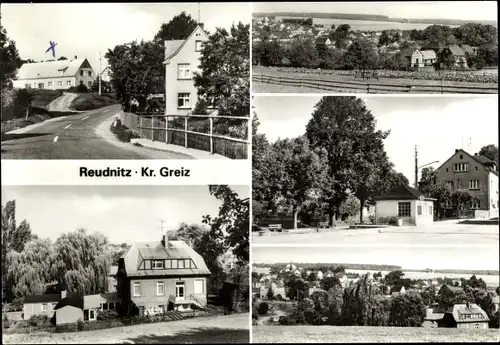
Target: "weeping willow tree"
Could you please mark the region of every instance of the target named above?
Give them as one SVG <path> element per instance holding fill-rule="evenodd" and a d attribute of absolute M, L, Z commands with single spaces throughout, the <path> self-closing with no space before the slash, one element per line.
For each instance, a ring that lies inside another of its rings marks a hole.
<path fill-rule="evenodd" d="M 100 233 L 88 234 L 85 229 L 79 229 L 76 231 L 63 234 L 57 239 L 54 245 L 55 256 L 53 264 L 51 269 L 51 273 L 55 280 L 63 283 L 70 292 L 77 292 L 87 294 L 93 294 L 105 292 L 107 283 L 107 278 L 111 263 L 110 256 L 107 249 L 108 241 L 106 237 Z"/>

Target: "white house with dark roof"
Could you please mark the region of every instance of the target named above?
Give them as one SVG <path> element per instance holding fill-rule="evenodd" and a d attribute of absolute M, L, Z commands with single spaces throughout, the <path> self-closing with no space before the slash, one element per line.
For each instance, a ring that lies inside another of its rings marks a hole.
<path fill-rule="evenodd" d="M 101 72 L 101 80 L 105 82 L 110 82 L 111 80 L 111 71 L 110 66 L 106 66 Z"/>
<path fill-rule="evenodd" d="M 161 313 L 167 310 L 190 310 L 190 306 L 194 304 L 205 308 L 207 301 L 206 279 L 211 273 L 200 255 L 183 241 L 169 241 L 165 234 L 162 241 L 152 242 L 136 242 L 131 247 L 119 260 L 117 276 L 117 291 L 122 301 L 129 302 L 137 307 L 140 315 Z"/>
<path fill-rule="evenodd" d="M 87 59 L 75 59 L 71 60 L 51 61 L 35 63 L 24 63 L 18 71 L 17 75 L 17 79 L 13 81 L 14 88 L 33 88 L 57 90 L 58 89 L 67 89 L 73 86 L 84 85 L 90 88 L 97 76 Z"/>
<path fill-rule="evenodd" d="M 201 55 L 202 43 L 209 38 L 206 32 L 198 25 L 188 38 L 184 40 L 165 40 L 165 113 L 169 115 L 182 115 L 191 114 L 195 107 L 198 99 L 197 94 L 197 90 L 193 83 L 194 72 L 199 70 L 200 59 Z"/>

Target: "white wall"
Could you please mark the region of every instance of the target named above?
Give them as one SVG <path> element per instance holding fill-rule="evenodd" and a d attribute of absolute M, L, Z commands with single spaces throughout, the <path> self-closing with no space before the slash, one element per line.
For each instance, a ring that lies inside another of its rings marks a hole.
<path fill-rule="evenodd" d="M 488 188 L 489 198 L 489 209 L 490 211 L 494 211 L 497 215 L 495 216 L 498 216 L 499 201 L 499 180 L 498 176 L 493 173 L 490 172 L 488 175 L 488 182 L 489 190 Z"/>
<path fill-rule="evenodd" d="M 197 28 L 196 32 L 192 35 L 182 48 L 169 62 L 166 66 L 165 84 L 166 106 L 165 110 L 166 114 L 177 114 L 182 115 L 191 114 L 195 107 L 197 102 L 197 91 L 192 78 L 194 76 L 193 72 L 199 70 L 198 68 L 200 61 L 201 53 L 195 51 L 195 43 L 197 40 L 206 41 L 208 38 L 201 28 Z M 178 64 L 186 64 L 190 64 L 191 78 L 186 80 L 178 80 L 177 73 Z M 190 93 L 190 109 L 178 109 L 178 93 Z M 170 44 L 167 40 L 166 45 Z"/>
<path fill-rule="evenodd" d="M 415 201 L 415 205 L 418 209 L 418 205 L 422 207 L 422 215 L 418 215 L 417 209 L 415 209 L 416 221 L 416 225 L 427 225 L 432 224 L 434 220 L 433 216 L 434 208 L 433 201 L 427 201 L 417 200 Z M 433 207 L 430 210 L 429 207 Z M 413 209 L 412 212 L 413 214 Z"/>
<path fill-rule="evenodd" d="M 26 84 L 30 84 L 30 88 L 39 88 L 39 84 L 43 82 L 43 89 L 57 90 L 58 89 L 67 89 L 71 87 L 71 86 L 75 86 L 75 77 L 67 77 L 55 78 L 32 79 L 16 80 L 14 82 L 14 88 L 26 88 Z M 52 86 L 49 86 L 49 82 L 52 82 Z M 67 85 L 69 81 L 72 85 Z M 62 82 L 62 85 L 59 85 L 59 82 Z"/>
<path fill-rule="evenodd" d="M 77 71 L 76 78 L 76 82 L 75 86 L 79 86 L 81 81 L 84 85 L 89 88 L 95 80 L 97 76 L 97 75 L 93 70 L 92 68 L 81 68 Z M 83 76 L 81 76 L 81 72 L 83 72 Z M 89 77 L 89 71 L 91 75 Z"/>
<path fill-rule="evenodd" d="M 376 223 L 379 224 L 379 218 L 384 217 L 398 217 L 398 202 L 411 202 L 411 217 L 399 217 L 403 219 L 403 225 L 415 225 L 416 204 L 416 200 L 377 200 L 376 205 L 375 213 L 376 217 Z"/>

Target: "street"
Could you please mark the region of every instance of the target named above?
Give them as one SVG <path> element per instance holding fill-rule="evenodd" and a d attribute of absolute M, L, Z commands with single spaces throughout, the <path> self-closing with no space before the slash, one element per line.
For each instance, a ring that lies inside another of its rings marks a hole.
<path fill-rule="evenodd" d="M 115 116 L 120 110 L 119 104 L 84 112 L 80 112 L 73 115 L 60 117 L 25 128 L 19 130 L 12 133 L 2 135 L 1 152 L 1 159 L 191 159 L 187 155 L 173 152 L 156 150 L 135 146 L 129 143 L 120 142 L 109 129 Z"/>
<path fill-rule="evenodd" d="M 479 225 L 457 224 L 455 220 L 451 222 L 437 222 L 431 225 L 415 227 L 408 226 L 400 227 L 393 227 L 377 229 L 359 229 L 351 230 L 347 229 L 329 230 L 317 232 L 301 233 L 293 233 L 293 230 L 285 233 L 272 233 L 266 236 L 261 236 L 256 232 L 252 233 L 253 237 L 253 244 L 275 244 L 279 243 L 302 244 L 371 244 L 378 243 L 391 245 L 396 244 L 429 245 L 498 245 L 499 239 L 499 230 L 498 225 Z"/>

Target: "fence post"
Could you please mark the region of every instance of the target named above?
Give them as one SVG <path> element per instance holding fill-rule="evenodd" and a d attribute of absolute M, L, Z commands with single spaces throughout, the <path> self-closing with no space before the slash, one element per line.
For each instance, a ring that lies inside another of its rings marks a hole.
<path fill-rule="evenodd" d="M 185 131 L 184 129 L 185 137 L 185 146 L 187 149 L 187 127 L 188 129 L 187 124 L 187 116 L 185 116 Z"/>
<path fill-rule="evenodd" d="M 444 79 L 441 79 L 441 94 L 443 94 L 443 87 Z"/>
<path fill-rule="evenodd" d="M 140 135 L 138 135 L 142 138 L 143 137 L 142 133 L 143 129 L 143 120 L 142 116 L 139 116 L 139 129 Z"/>
<path fill-rule="evenodd" d="M 211 116 L 209 117 L 210 129 L 210 153 L 213 154 L 213 117 Z"/>
<path fill-rule="evenodd" d="M 165 115 L 165 123 L 166 121 L 165 126 L 166 131 L 165 138 L 167 145 L 168 143 L 168 115 Z"/>
<path fill-rule="evenodd" d="M 370 91 L 370 85 L 371 84 L 367 83 L 367 92 L 369 95 Z"/>
<path fill-rule="evenodd" d="M 411 93 L 412 87 L 412 86 L 410 83 L 408 86 L 408 93 Z"/>

